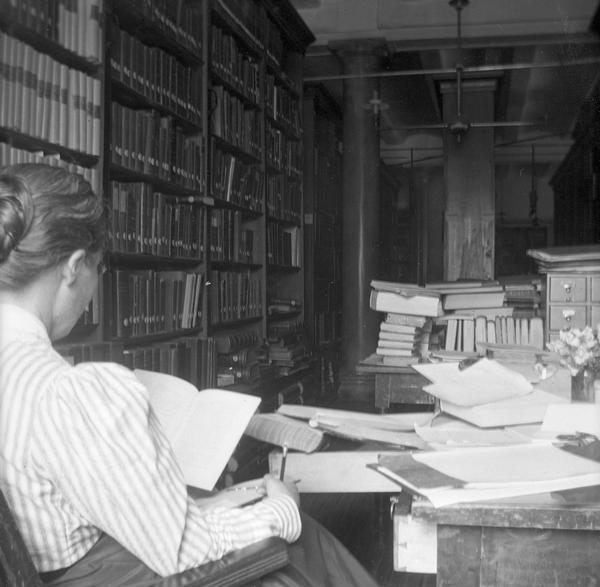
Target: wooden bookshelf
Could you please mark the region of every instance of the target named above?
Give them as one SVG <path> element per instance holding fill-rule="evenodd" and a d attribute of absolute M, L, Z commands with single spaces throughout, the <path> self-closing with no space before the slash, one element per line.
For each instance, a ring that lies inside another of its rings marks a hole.
<path fill-rule="evenodd" d="M 289 3 L 251 0 L 216 0 L 210 4 L 208 52 L 208 194 L 213 201 L 209 211 L 209 334 L 217 340 L 218 366 L 224 379 L 229 376 L 233 385 L 253 389 L 257 384 L 287 371 L 270 358 L 269 349 L 284 333 L 302 330 L 304 317 L 302 306 L 285 318 L 268 312 L 270 298 L 296 298 L 303 289 L 304 272 L 303 243 L 302 127 L 300 94 L 302 85 L 301 69 L 304 50 L 313 37 Z"/>
<path fill-rule="evenodd" d="M 263 375 L 274 382 L 279 369 L 269 367 L 267 341 L 289 330 L 301 336 L 305 316 L 302 303 L 288 315 L 269 316 L 268 299 L 303 296 L 304 268 L 303 246 L 302 59 L 312 35 L 288 1 L 260 0 L 204 0 L 188 4 L 150 1 L 86 0 L 73 4 L 58 2 L 22 2 L 0 14 L 0 101 L 0 164 L 43 160 L 81 173 L 106 200 L 110 227 L 106 274 L 86 315 L 70 337 L 57 346 L 75 361 L 98 358 L 116 360 L 130 367 L 156 369 L 182 375 L 201 387 L 217 385 L 217 356 L 232 353 L 251 358 L 253 365 L 236 364 L 234 383 L 258 386 Z"/>
<path fill-rule="evenodd" d="M 97 191 L 102 185 L 103 118 L 102 105 L 104 36 L 102 26 L 100 0 L 90 0 L 80 5 L 67 7 L 54 2 L 39 4 L 38 10 L 32 10 L 29 2 L 3 6 L 0 18 L 0 165 L 30 162 L 41 162 L 64 167 L 85 177 Z M 102 338 L 98 328 L 101 318 L 101 295 L 96 295 L 73 331 L 73 339 L 87 339 L 97 344 Z"/>

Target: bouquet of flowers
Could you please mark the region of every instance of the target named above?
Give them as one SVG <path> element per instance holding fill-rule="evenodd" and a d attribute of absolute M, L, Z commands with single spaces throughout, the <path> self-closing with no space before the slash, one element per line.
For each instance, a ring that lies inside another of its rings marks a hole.
<path fill-rule="evenodd" d="M 561 364 L 565 366 L 569 369 L 572 376 L 587 370 L 596 377 L 600 377 L 600 323 L 594 330 L 589 325 L 582 329 L 574 328 L 560 331 L 559 338 L 547 344 L 548 349 L 559 354 Z"/>

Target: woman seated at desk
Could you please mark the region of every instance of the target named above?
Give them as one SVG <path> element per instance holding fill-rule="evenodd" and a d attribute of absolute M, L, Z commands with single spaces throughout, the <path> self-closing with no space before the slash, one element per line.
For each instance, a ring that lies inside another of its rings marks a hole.
<path fill-rule="evenodd" d="M 264 585 L 368 586 L 376 583 L 335 538 L 309 518 L 299 516 L 297 492 L 273 477 L 265 477 L 265 500 L 245 508 L 210 505 L 191 499 L 168 443 L 150 407 L 147 390 L 130 370 L 113 363 L 86 363 L 73 367 L 52 348 L 51 341 L 66 336 L 90 301 L 101 272 L 106 229 L 102 203 L 82 178 L 50 166 L 26 164 L 0 169 L 0 460 L 0 483 L 22 535 L 44 582 L 51 585 L 145 585 L 156 579 L 223 557 L 226 553 L 273 535 L 290 541 L 291 565 L 264 579 Z"/>

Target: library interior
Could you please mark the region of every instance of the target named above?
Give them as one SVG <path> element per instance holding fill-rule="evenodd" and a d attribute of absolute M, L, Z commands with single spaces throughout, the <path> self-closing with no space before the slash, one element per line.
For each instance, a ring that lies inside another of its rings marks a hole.
<path fill-rule="evenodd" d="M 0 184 L 3 167 L 31 163 L 61 168 L 84 178 L 102 201 L 108 229 L 95 288 L 75 327 L 52 344 L 68 368 L 96 362 L 117 364 L 131 370 L 144 387 L 192 495 L 243 486 L 270 473 L 297 486 L 303 510 L 329 530 L 383 587 L 430 587 L 434 585 L 596 585 L 600 580 L 600 4 L 595 0 L 160 0 L 0 0 Z M 13 475 L 0 473 L 0 585 L 42 585 L 9 486 Z M 169 585 L 245 585 L 287 564 L 285 543 L 248 554 L 242 571 L 220 566 L 217 579 L 174 577 Z M 0 428 L 11 418 L 0 387 Z M 1 267 L 10 256 L 0 251 L 0 309 L 6 284 Z M 0 445 L 0 461 L 12 464 L 10 449 Z M 0 185 L 0 221 L 5 223 L 5 196 Z M 0 323 L 0 378 L 3 370 L 3 329 Z M 4 243 L 15 235 L 0 225 Z"/>

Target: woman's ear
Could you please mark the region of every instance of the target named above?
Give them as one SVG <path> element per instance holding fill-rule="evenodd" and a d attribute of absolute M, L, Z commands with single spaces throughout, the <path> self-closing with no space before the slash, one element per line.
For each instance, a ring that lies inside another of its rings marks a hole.
<path fill-rule="evenodd" d="M 85 265 L 86 261 L 86 252 L 82 249 L 78 249 L 72 253 L 63 265 L 62 273 L 67 285 L 71 285 L 76 281 Z"/>

